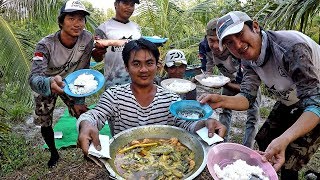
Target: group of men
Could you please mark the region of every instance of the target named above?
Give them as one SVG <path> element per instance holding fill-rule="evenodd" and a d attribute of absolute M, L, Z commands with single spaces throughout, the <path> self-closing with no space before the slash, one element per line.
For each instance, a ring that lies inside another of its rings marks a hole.
<path fill-rule="evenodd" d="M 213 66 L 217 66 L 220 72 L 232 80 L 222 88 L 222 94 L 204 94 L 198 100 L 202 103 L 209 103 L 213 109 L 224 108 L 218 120 L 212 119 L 193 122 L 176 119 L 169 113 L 169 105 L 181 97 L 155 84 L 155 77 L 158 69 L 161 65 L 159 60 L 160 54 L 156 45 L 142 38 L 139 26 L 129 19 L 135 9 L 135 3 L 139 4 L 139 0 L 115 0 L 114 4 L 116 13 L 115 17 L 100 25 L 96 30 L 94 36 L 84 29 L 86 18 L 89 13 L 79 0 L 69 0 L 61 9 L 58 19 L 60 30 L 44 38 L 37 44 L 33 58 L 32 69 L 29 79 L 30 85 L 35 95 L 35 123 L 41 125 L 41 133 L 51 153 L 51 157 L 48 163 L 49 168 L 54 166 L 60 158 L 55 146 L 52 125 L 52 115 L 58 95 L 68 107 L 71 115 L 77 117 L 77 125 L 79 133 L 78 144 L 87 156 L 89 144 L 93 143 L 99 151 L 101 145 L 98 136 L 99 131 L 107 122 L 113 135 L 132 127 L 154 124 L 163 124 L 177 126 L 193 132 L 205 126 L 210 130 L 207 136 L 211 137 L 215 131 L 222 137 L 227 137 L 231 123 L 231 110 L 247 110 L 248 117 L 246 123 L 246 129 L 243 144 L 252 149 L 255 138 L 265 161 L 269 161 L 277 171 L 281 169 L 281 179 L 297 179 L 299 170 L 306 164 L 318 148 L 320 144 L 320 77 L 320 46 L 304 34 L 294 31 L 268 31 L 264 30 L 244 12 L 233 11 L 219 18 L 212 19 L 207 25 L 206 38 L 209 48 L 206 52 L 206 73 L 212 73 Z M 63 78 L 73 71 L 89 67 L 91 55 L 96 61 L 104 60 L 105 66 L 104 70 L 107 88 L 94 108 L 89 111 L 83 98 L 70 97 L 63 92 Z M 266 121 L 258 132 L 257 122 L 259 121 L 259 86 L 263 82 L 268 90 L 277 97 L 277 102 Z M 169 77 L 183 78 L 187 63 L 184 53 L 179 50 L 170 50 L 166 55 L 164 68 L 167 72 Z M 192 92 L 181 98 L 196 99 L 196 93 Z"/>

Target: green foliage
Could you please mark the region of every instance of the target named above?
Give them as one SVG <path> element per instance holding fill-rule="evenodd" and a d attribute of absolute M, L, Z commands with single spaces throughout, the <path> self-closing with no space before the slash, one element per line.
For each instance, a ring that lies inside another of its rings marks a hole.
<path fill-rule="evenodd" d="M 29 171 L 33 171 L 29 177 L 31 179 L 39 179 L 47 170 L 46 160 L 50 158 L 49 155 L 51 154 L 42 150 L 40 146 L 34 146 L 31 142 L 27 142 L 24 137 L 16 133 L 12 132 L 7 135 L 5 141 L 1 142 L 1 146 L 4 150 L 3 152 L 3 156 L 0 156 L 0 177 L 3 177 L 19 169 L 23 169 L 26 167 L 30 168 Z M 79 155 L 77 158 L 79 159 Z M 70 157 L 65 157 L 68 158 Z"/>
<path fill-rule="evenodd" d="M 267 28 L 278 30 L 285 29 L 298 30 L 310 36 L 314 34 L 307 32 L 315 26 L 320 25 L 318 24 L 314 25 L 312 22 L 319 16 L 320 6 L 320 0 L 308 0 L 304 1 L 300 0 L 289 0 L 287 1 L 278 1 L 267 3 L 260 11 L 257 15 L 261 21 L 260 22 Z M 319 29 L 317 29 L 318 33 L 315 34 L 319 35 Z"/>
<path fill-rule="evenodd" d="M 6 140 L 6 136 L 9 131 L 10 131 L 10 127 L 2 122 L 0 122 L 0 160 L 2 155 L 3 157 L 4 155 L 5 149 L 3 145 L 5 140 Z M 3 110 L 2 108 L 1 110 Z"/>
<path fill-rule="evenodd" d="M 87 24 L 89 24 L 90 28 L 88 30 L 92 32 L 93 32 L 95 27 L 100 24 L 107 20 L 107 14 L 101 10 L 99 9 L 93 8 L 92 4 L 90 2 L 86 1 L 83 2 L 83 3 L 88 11 L 90 12 L 90 15 L 87 22 L 90 22 Z M 93 23 L 89 23 L 92 22 L 95 22 Z"/>
<path fill-rule="evenodd" d="M 19 40 L 14 33 L 7 22 L 0 16 L 0 46 L 1 51 L 0 56 L 0 69 L 3 74 L 3 79 L 5 83 L 13 82 L 15 83 L 19 83 L 19 90 L 21 94 L 16 99 L 30 100 L 30 92 L 27 91 L 28 87 L 27 79 L 27 75 L 30 70 L 30 62 Z"/>
<path fill-rule="evenodd" d="M 260 117 L 263 118 L 267 118 L 269 116 L 270 112 L 270 108 L 266 107 L 262 107 L 258 110 L 260 110 Z"/>
<path fill-rule="evenodd" d="M 8 120 L 17 122 L 21 122 L 28 113 L 29 115 L 31 108 L 30 110 L 31 105 L 26 105 L 23 100 L 18 101 L 16 97 L 19 97 L 21 93 L 19 85 L 19 83 L 15 82 L 17 83 L 10 83 L 5 85 L 3 92 L 1 92 L 0 97 L 0 103 L 2 107 L 6 111 L 0 111 L 0 117 L 4 120 Z M 29 101 L 30 104 L 33 101 Z"/>
<path fill-rule="evenodd" d="M 17 169 L 21 168 L 25 165 L 30 163 L 30 161 L 34 161 L 35 160 L 29 158 L 30 154 L 29 155 L 30 150 L 27 143 L 26 143 L 24 138 L 16 134 L 12 133 L 11 133 L 7 135 L 5 140 L 1 142 L 1 148 L 4 148 L 3 152 L 4 156 L 0 156 L 0 176 L 2 176 Z"/>

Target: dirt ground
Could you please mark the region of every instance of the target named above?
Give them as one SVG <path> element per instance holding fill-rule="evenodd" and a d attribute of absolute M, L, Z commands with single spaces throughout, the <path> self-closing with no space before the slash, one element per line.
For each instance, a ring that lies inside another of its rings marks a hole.
<path fill-rule="evenodd" d="M 59 152 L 61 158 L 60 159 L 56 167 L 49 169 L 45 166 L 49 158 L 49 151 L 36 148 L 31 150 L 35 156 L 40 153 L 45 154 L 45 158 L 38 164 L 32 164 L 21 169 L 17 170 L 11 174 L 5 177 L 1 177 L 0 179 L 73 179 L 77 180 L 96 179 L 94 180 L 103 179 L 109 179 L 108 173 L 104 167 L 100 167 L 94 163 L 85 159 L 80 149 L 75 147 L 69 147 L 71 148 L 60 149 Z M 14 128 L 15 131 L 24 135 L 28 141 L 37 146 L 41 146 L 44 142 L 41 136 L 39 127 L 35 127 L 32 122 L 32 117 L 26 118 L 26 123 L 18 126 Z M 241 143 L 243 135 L 244 126 L 246 118 L 246 112 L 236 111 L 233 114 L 233 122 L 235 122 L 232 128 L 230 136 L 230 141 L 235 142 Z M 274 102 L 273 100 L 269 98 L 263 97 L 261 107 L 271 108 Z M 312 164 L 312 163 L 307 167 L 310 169 L 320 169 L 320 164 L 317 164 L 320 160 L 320 154 L 315 161 L 313 161 L 317 163 Z M 60 117 L 64 110 L 64 108 L 58 108 L 55 110 L 54 117 L 55 121 Z M 209 174 L 207 168 L 197 179 L 212 179 Z M 201 87 L 197 87 L 198 95 L 209 91 L 207 88 Z M 261 125 L 265 119 L 262 118 Z"/>

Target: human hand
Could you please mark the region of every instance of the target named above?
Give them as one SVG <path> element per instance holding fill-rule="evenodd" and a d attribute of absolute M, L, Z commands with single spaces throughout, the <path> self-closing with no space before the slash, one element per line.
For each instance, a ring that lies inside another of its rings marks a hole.
<path fill-rule="evenodd" d="M 226 126 L 225 126 L 220 122 L 214 119 L 209 119 L 205 121 L 205 124 L 208 129 L 208 137 L 213 137 L 214 133 L 217 132 L 217 133 L 220 137 L 224 137 L 226 134 L 227 130 Z"/>
<path fill-rule="evenodd" d="M 99 39 L 97 40 L 95 40 L 94 47 L 96 49 L 105 50 L 105 52 L 108 45 L 105 43 L 105 40 Z"/>
<path fill-rule="evenodd" d="M 72 107 L 74 108 L 75 116 L 77 118 L 83 113 L 87 112 L 88 110 L 88 109 L 87 105 L 83 104 L 76 104 Z"/>
<path fill-rule="evenodd" d="M 56 76 L 50 78 L 50 84 L 51 92 L 57 94 L 62 94 L 64 92 L 63 89 L 62 89 L 65 84 L 64 83 L 61 76 L 60 75 L 56 75 Z"/>
<path fill-rule="evenodd" d="M 273 166 L 273 167 L 276 171 L 280 170 L 281 166 L 284 164 L 285 160 L 285 151 L 288 145 L 288 143 L 289 141 L 281 137 L 277 137 L 279 138 L 274 139 L 268 146 L 263 155 L 263 157 L 262 159 L 264 162 L 269 161 Z"/>
<path fill-rule="evenodd" d="M 99 62 L 103 60 L 106 52 L 107 51 L 106 48 L 94 48 L 92 51 L 92 56 L 96 62 Z"/>
<path fill-rule="evenodd" d="M 222 99 L 221 95 L 217 94 L 205 94 L 201 95 L 198 99 L 198 102 L 199 100 L 201 104 L 208 103 L 212 108 L 213 109 L 220 108 L 222 105 Z"/>
<path fill-rule="evenodd" d="M 83 154 L 87 156 L 88 154 L 88 150 L 91 142 L 92 142 L 95 148 L 99 151 L 101 150 L 101 146 L 99 138 L 99 132 L 96 126 L 95 128 L 89 121 L 82 121 L 80 124 L 79 130 L 78 141 L 78 148 L 79 146 L 82 150 Z"/>

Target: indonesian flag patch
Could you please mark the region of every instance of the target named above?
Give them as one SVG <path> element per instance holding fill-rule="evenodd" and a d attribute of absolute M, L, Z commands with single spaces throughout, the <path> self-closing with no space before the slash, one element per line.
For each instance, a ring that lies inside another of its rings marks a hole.
<path fill-rule="evenodd" d="M 43 53 L 41 52 L 35 52 L 33 59 L 34 61 L 41 60 L 42 62 L 43 58 Z"/>

